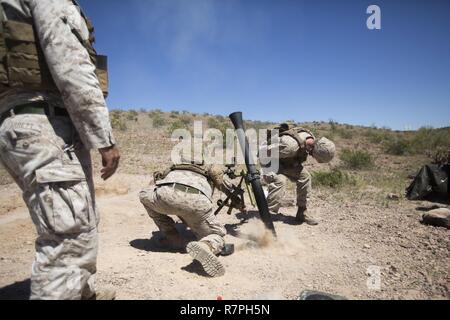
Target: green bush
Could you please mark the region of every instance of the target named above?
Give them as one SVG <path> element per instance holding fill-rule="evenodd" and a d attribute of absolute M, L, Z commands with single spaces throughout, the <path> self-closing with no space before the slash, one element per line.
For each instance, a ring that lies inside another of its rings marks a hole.
<path fill-rule="evenodd" d="M 329 121 L 330 130 L 332 131 L 336 131 L 337 127 L 337 122 L 331 119 Z"/>
<path fill-rule="evenodd" d="M 348 174 L 336 168 L 330 171 L 320 171 L 312 173 L 312 181 L 313 185 L 317 186 L 321 186 L 333 188 L 337 189 L 345 185 L 356 185 L 356 180 Z"/>
<path fill-rule="evenodd" d="M 184 129 L 188 130 L 190 128 L 186 124 L 179 120 L 172 122 L 167 129 L 169 134 L 171 134 L 176 130 L 180 129 Z"/>
<path fill-rule="evenodd" d="M 148 112 L 148 116 L 151 118 L 155 118 L 154 117 L 160 116 L 162 115 L 162 111 L 159 109 L 153 109 L 155 110 L 151 110 Z"/>
<path fill-rule="evenodd" d="M 450 127 L 437 129 L 429 127 L 423 127 L 416 131 L 400 132 L 396 132 L 384 126 L 382 129 L 370 128 L 365 129 L 362 133 L 363 136 L 367 137 L 368 141 L 375 144 L 382 144 L 384 152 L 394 155 L 415 154 L 423 154 L 421 155 L 431 154 L 440 148 L 450 150 Z"/>
<path fill-rule="evenodd" d="M 217 119 L 210 117 L 209 119 L 208 117 L 207 124 L 209 128 L 217 128 L 221 125 L 220 124 L 217 120 Z"/>
<path fill-rule="evenodd" d="M 274 124 L 269 122 L 257 121 L 252 121 L 252 127 L 257 130 L 266 130 L 274 126 Z"/>
<path fill-rule="evenodd" d="M 111 119 L 111 125 L 113 129 L 116 129 L 122 131 L 126 131 L 128 128 L 125 122 L 122 118 L 115 118 Z"/>
<path fill-rule="evenodd" d="M 334 133 L 341 137 L 341 138 L 346 139 L 352 139 L 353 137 L 353 131 L 352 131 L 348 129 L 338 128 L 334 130 Z"/>
<path fill-rule="evenodd" d="M 159 128 L 165 125 L 167 121 L 159 114 L 155 114 L 152 118 L 153 118 L 153 127 L 155 128 Z"/>
<path fill-rule="evenodd" d="M 228 121 L 228 119 L 221 115 L 217 115 L 216 118 L 219 122 Z"/>
<path fill-rule="evenodd" d="M 216 129 L 220 131 L 222 133 L 223 139 L 223 147 L 226 148 L 228 147 L 226 139 L 227 129 L 232 128 L 231 126 L 231 122 L 226 121 L 224 117 L 210 117 L 207 122 L 208 128 L 212 129 Z M 223 119 L 223 121 L 219 121 L 218 119 Z"/>
<path fill-rule="evenodd" d="M 179 111 L 171 111 L 169 117 L 172 119 L 177 119 L 179 117 L 180 113 Z"/>
<path fill-rule="evenodd" d="M 341 153 L 340 158 L 343 163 L 345 168 L 357 170 L 368 169 L 372 168 L 374 165 L 374 159 L 372 155 L 368 152 L 363 150 L 355 150 L 343 149 Z"/>
<path fill-rule="evenodd" d="M 384 150 L 387 154 L 400 156 L 409 153 L 411 149 L 409 141 L 405 139 L 401 138 L 395 138 L 397 139 L 393 139 L 385 141 L 384 146 Z"/>
<path fill-rule="evenodd" d="M 111 127 L 114 129 L 122 131 L 126 131 L 128 128 L 126 122 L 122 116 L 124 112 L 115 110 L 110 113 Z"/>
<path fill-rule="evenodd" d="M 316 130 L 317 137 L 318 136 L 325 137 L 333 141 L 334 140 L 335 140 L 337 136 L 336 132 L 325 130 Z"/>
<path fill-rule="evenodd" d="M 349 130 L 341 130 L 340 135 L 343 139 L 353 139 L 354 135 L 353 131 Z"/>
<path fill-rule="evenodd" d="M 364 131 L 363 135 L 367 137 L 369 141 L 370 142 L 374 144 L 379 144 L 385 141 L 390 139 L 391 135 L 386 131 L 385 131 L 378 129 L 371 128 Z"/>
<path fill-rule="evenodd" d="M 183 114 L 180 118 L 180 120 L 178 120 L 184 124 L 184 125 L 188 127 L 191 126 L 193 119 L 193 117 L 188 114 Z"/>
<path fill-rule="evenodd" d="M 424 127 L 415 132 L 411 140 L 415 143 L 411 143 L 411 152 L 418 154 L 418 153 L 423 154 L 429 152 L 433 152 L 438 149 L 442 148 L 450 150 L 450 128 L 435 129 L 428 127 Z"/>
<path fill-rule="evenodd" d="M 127 112 L 126 119 L 129 121 L 138 121 L 138 114 L 135 110 L 131 110 Z"/>

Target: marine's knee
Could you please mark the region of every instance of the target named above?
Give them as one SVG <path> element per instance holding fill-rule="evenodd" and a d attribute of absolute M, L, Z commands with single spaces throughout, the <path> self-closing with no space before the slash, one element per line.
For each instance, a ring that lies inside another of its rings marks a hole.
<path fill-rule="evenodd" d="M 287 184 L 288 178 L 283 175 L 275 175 L 272 180 L 271 185 L 274 187 L 279 188 L 283 187 Z"/>
<path fill-rule="evenodd" d="M 277 175 L 275 179 L 275 183 L 279 185 L 283 185 L 283 186 L 287 184 L 288 180 L 288 178 L 286 176 L 282 175 Z"/>

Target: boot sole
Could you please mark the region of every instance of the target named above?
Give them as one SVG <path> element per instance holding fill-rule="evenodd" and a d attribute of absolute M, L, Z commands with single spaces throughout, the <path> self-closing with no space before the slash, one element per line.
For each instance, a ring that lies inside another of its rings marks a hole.
<path fill-rule="evenodd" d="M 200 245 L 198 242 L 192 242 L 187 245 L 186 249 L 192 258 L 200 262 L 204 270 L 209 276 L 214 277 L 219 277 L 225 275 L 225 270 L 222 264 L 214 254 Z"/>

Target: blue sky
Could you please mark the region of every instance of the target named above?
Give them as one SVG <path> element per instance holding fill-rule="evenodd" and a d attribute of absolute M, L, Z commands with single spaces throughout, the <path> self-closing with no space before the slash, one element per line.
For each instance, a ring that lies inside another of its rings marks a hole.
<path fill-rule="evenodd" d="M 393 0 L 387 1 L 341 0 L 277 0 L 79 0 L 96 27 L 97 51 L 109 55 L 110 83 L 109 108 L 159 108 L 166 111 L 176 110 L 227 115 L 240 109 L 248 119 L 278 121 L 293 119 L 297 121 L 330 120 L 353 124 L 385 126 L 395 129 L 415 129 L 422 126 L 450 126 L 450 0 Z M 381 8 L 382 30 L 368 30 L 366 8 L 374 3 Z"/>

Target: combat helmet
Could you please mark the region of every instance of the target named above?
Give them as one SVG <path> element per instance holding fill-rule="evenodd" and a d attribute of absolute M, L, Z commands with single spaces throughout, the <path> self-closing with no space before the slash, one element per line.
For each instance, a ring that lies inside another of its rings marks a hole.
<path fill-rule="evenodd" d="M 316 142 L 312 155 L 319 163 L 328 163 L 334 159 L 336 152 L 336 148 L 334 143 L 330 140 L 326 138 L 321 138 L 320 140 Z"/>

